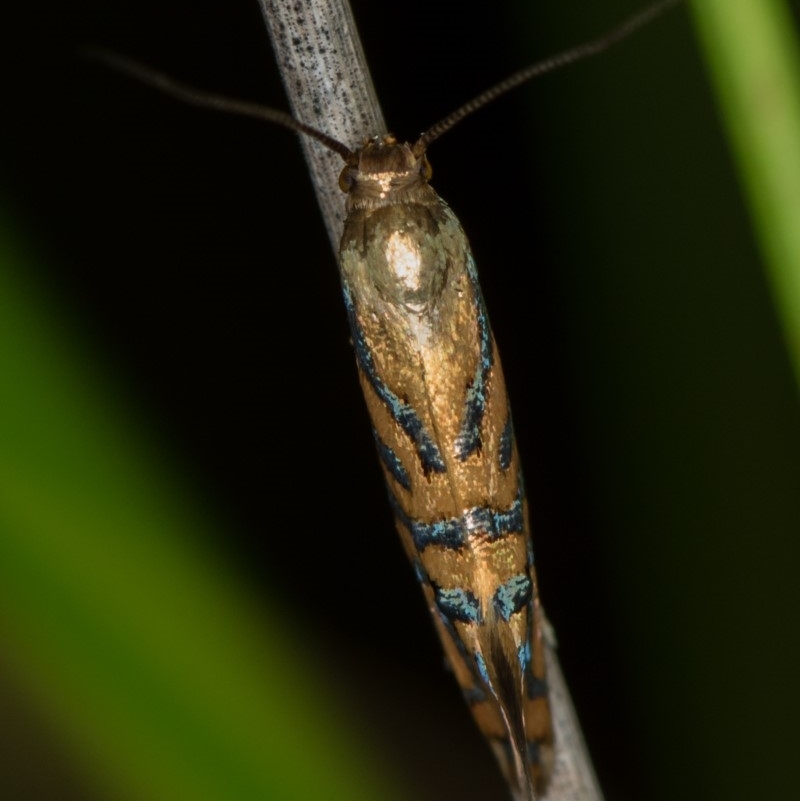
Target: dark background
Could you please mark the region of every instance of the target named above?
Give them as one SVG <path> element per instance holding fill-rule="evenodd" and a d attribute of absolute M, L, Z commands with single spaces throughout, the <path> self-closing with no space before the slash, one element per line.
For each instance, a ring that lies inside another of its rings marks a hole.
<path fill-rule="evenodd" d="M 679 9 L 601 59 L 551 75 L 484 110 L 432 146 L 434 185 L 461 218 L 472 243 L 508 381 L 531 502 L 542 598 L 559 636 L 561 658 L 608 801 L 783 797 L 796 743 L 798 647 L 798 534 L 800 522 L 800 426 L 796 393 L 753 235 L 685 9 Z M 502 785 L 449 677 L 392 525 L 355 373 L 336 269 L 294 135 L 249 121 L 188 108 L 78 57 L 80 47 L 96 44 L 133 56 L 200 87 L 286 107 L 257 2 L 6 3 L 0 5 L 1 200 L 19 232 L 53 268 L 40 279 L 113 374 L 117 387 L 165 444 L 165 450 L 227 524 L 229 548 L 246 582 L 291 613 L 361 721 L 424 798 L 502 798 Z M 603 32 L 642 5 L 634 1 L 510 3 L 445 2 L 359 3 L 353 6 L 387 120 L 397 136 L 411 138 L 480 90 L 521 66 Z M 61 778 L 57 798 L 80 795 L 80 778 Z M 363 591 L 379 575 L 385 602 L 377 607 Z M 56 740 L 35 759 L 60 760 Z"/>

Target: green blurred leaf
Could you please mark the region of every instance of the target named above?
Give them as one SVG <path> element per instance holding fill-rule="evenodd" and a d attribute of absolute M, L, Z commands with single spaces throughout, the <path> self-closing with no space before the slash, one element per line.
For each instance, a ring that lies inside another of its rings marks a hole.
<path fill-rule="evenodd" d="M 207 545 L 214 539 L 199 499 L 192 497 L 159 460 L 156 449 L 108 397 L 89 354 L 79 351 L 72 337 L 44 314 L 42 300 L 17 276 L 24 263 L 5 229 L 0 229 L 0 622 L 8 661 L 38 698 L 107 796 L 135 799 L 279 800 L 392 798 L 371 767 L 368 753 L 354 742 L 333 703 L 322 696 L 307 657 L 298 651 L 290 622 L 249 596 L 221 555 Z"/>
<path fill-rule="evenodd" d="M 691 5 L 735 158 L 765 259 L 797 379 L 800 385 L 800 210 L 800 56 L 794 19 L 785 0 L 693 0 Z"/>

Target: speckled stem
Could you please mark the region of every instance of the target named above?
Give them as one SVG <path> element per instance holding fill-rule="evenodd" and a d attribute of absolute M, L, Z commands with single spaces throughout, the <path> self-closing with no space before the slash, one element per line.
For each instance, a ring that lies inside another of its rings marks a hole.
<path fill-rule="evenodd" d="M 351 148 L 361 144 L 364 136 L 384 135 L 386 127 L 347 0 L 308 0 L 298 3 L 281 0 L 259 0 L 293 114 L 298 119 L 330 135 Z M 334 250 L 338 254 L 345 213 L 345 197 L 337 183 L 343 165 L 341 157 L 305 136 L 300 137 L 324 219 Z"/>
<path fill-rule="evenodd" d="M 347 0 L 309 0 L 303 3 L 289 3 L 284 0 L 259 0 L 262 8 L 294 116 L 334 137 L 351 148 L 361 143 L 365 136 L 385 134 L 386 128 Z M 556 744 L 556 765 L 548 791 L 539 801 L 603 801 L 572 703 L 559 666 L 552 638 L 547 638 L 547 665 Z M 300 137 L 331 242 L 337 256 L 344 219 L 344 196 L 337 183 L 343 165 L 341 158 L 307 137 Z"/>
<path fill-rule="evenodd" d="M 545 634 L 545 652 L 550 703 L 553 717 L 555 748 L 555 764 L 553 774 L 546 794 L 540 801 L 604 801 L 603 797 L 568 689 L 558 660 L 554 638 Z"/>

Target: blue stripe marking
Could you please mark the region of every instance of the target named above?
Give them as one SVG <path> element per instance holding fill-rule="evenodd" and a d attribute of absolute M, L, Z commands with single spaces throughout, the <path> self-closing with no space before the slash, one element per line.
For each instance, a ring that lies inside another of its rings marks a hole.
<path fill-rule="evenodd" d="M 465 511 L 462 519 L 467 535 L 478 535 L 484 533 L 494 533 L 496 530 L 495 518 L 496 514 L 493 510 L 487 507 L 474 507 Z"/>
<path fill-rule="evenodd" d="M 416 550 L 421 552 L 430 545 L 439 545 L 452 550 L 457 550 L 464 545 L 464 533 L 459 519 L 455 518 L 429 523 L 424 523 L 411 519 L 402 507 L 393 493 L 389 490 L 389 501 L 395 515 L 402 525 L 410 531 Z"/>
<path fill-rule="evenodd" d="M 546 681 L 535 676 L 533 672 L 532 657 L 532 640 L 535 635 L 534 628 L 535 622 L 534 615 L 531 611 L 528 622 L 527 653 L 523 655 L 520 653 L 520 662 L 522 663 L 524 655 L 525 663 L 524 668 L 525 672 L 527 691 L 527 698 L 534 699 L 548 696 L 549 690 Z"/>
<path fill-rule="evenodd" d="M 492 340 L 487 316 L 478 280 L 477 272 L 472 254 L 468 252 L 467 271 L 474 294 L 474 302 L 478 328 L 480 354 L 475 374 L 467 387 L 464 417 L 461 430 L 456 440 L 456 456 L 462 461 L 481 447 L 480 429 L 486 406 L 486 388 L 492 365 Z"/>
<path fill-rule="evenodd" d="M 506 422 L 503 429 L 500 440 L 498 459 L 501 470 L 505 471 L 510 467 L 513 451 L 513 426 L 509 409 Z"/>
<path fill-rule="evenodd" d="M 526 740 L 527 755 L 531 765 L 537 766 L 541 766 L 541 756 L 539 744 L 535 741 L 531 740 Z M 513 746 L 509 738 L 505 738 L 499 740 L 495 739 L 496 742 L 500 742 L 504 750 L 506 759 L 512 770 L 515 763 Z"/>
<path fill-rule="evenodd" d="M 548 687 L 545 681 L 534 676 L 530 673 L 527 684 L 527 694 L 529 699 L 533 699 L 548 696 Z"/>
<path fill-rule="evenodd" d="M 481 624 L 483 617 L 480 602 L 470 590 L 462 588 L 442 589 L 437 587 L 434 592 L 437 605 L 442 613 L 452 622 L 476 623 Z"/>
<path fill-rule="evenodd" d="M 466 701 L 470 706 L 487 700 L 487 692 L 479 685 L 474 685 L 466 690 L 462 690 L 463 694 Z"/>
<path fill-rule="evenodd" d="M 527 640 L 518 650 L 518 660 L 522 669 L 523 673 L 527 673 L 531 660 L 531 645 L 530 640 Z"/>
<path fill-rule="evenodd" d="M 375 428 L 373 427 L 373 434 L 377 447 L 379 458 L 389 472 L 398 483 L 407 490 L 411 490 L 410 478 L 401 461 L 393 449 L 383 442 Z"/>
<path fill-rule="evenodd" d="M 472 676 L 474 683 L 470 689 L 462 691 L 466 700 L 471 704 L 487 699 L 485 687 L 488 687 L 488 677 L 486 673 L 485 664 L 483 664 L 483 674 L 480 673 L 481 665 L 477 664 L 477 658 L 470 653 L 462 639 L 458 635 L 451 620 L 447 618 L 439 608 L 435 607 L 438 618 L 447 633 L 466 667 Z"/>
<path fill-rule="evenodd" d="M 479 652 L 475 654 L 475 662 L 478 668 L 479 673 L 486 687 L 491 688 L 491 683 L 485 661 L 482 654 Z"/>
<path fill-rule="evenodd" d="M 429 580 L 426 572 L 422 564 L 419 559 L 415 558 L 412 561 L 412 567 L 417 581 L 422 585 L 428 584 Z"/>
<path fill-rule="evenodd" d="M 534 740 L 528 740 L 527 745 L 528 757 L 531 765 L 540 766 L 541 760 L 540 746 L 538 742 Z"/>
<path fill-rule="evenodd" d="M 509 509 L 503 512 L 494 512 L 494 522 L 498 536 L 514 532 L 522 532 L 524 526 L 521 495 L 519 493 Z"/>
<path fill-rule="evenodd" d="M 432 544 L 437 544 L 450 549 L 459 549 L 464 543 L 464 533 L 459 519 L 448 519 L 427 524 L 412 520 L 411 527 L 411 533 L 417 547 L 421 550 Z"/>
<path fill-rule="evenodd" d="M 378 375 L 374 363 L 373 357 L 357 319 L 355 307 L 348 284 L 343 281 L 343 293 L 355 349 L 357 362 L 378 396 L 387 407 L 392 417 L 413 442 L 425 474 L 447 472 L 439 449 L 425 429 L 423 423 L 412 407 L 393 393 Z"/>
<path fill-rule="evenodd" d="M 503 620 L 508 622 L 512 616 L 526 607 L 530 602 L 532 595 L 532 584 L 528 576 L 524 574 L 519 574 L 512 577 L 497 589 L 493 598 L 494 605 Z"/>
<path fill-rule="evenodd" d="M 398 520 L 410 533 L 417 551 L 421 552 L 431 545 L 437 545 L 452 550 L 460 550 L 472 536 L 486 536 L 492 541 L 508 534 L 521 532 L 523 528 L 522 503 L 519 494 L 508 510 L 498 512 L 488 507 L 475 507 L 465 511 L 463 516 L 426 523 L 410 518 L 391 489 L 387 487 L 391 507 Z"/>

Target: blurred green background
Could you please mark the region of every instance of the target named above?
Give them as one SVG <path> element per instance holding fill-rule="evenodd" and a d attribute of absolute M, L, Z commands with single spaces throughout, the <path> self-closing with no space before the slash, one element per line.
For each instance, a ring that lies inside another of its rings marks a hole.
<path fill-rule="evenodd" d="M 80 46 L 97 43 L 148 62 L 200 86 L 285 107 L 256 0 L 227 3 L 36 3 L 0 4 L 0 605 L 0 797 L 17 799 L 505 799 L 503 786 L 443 664 L 423 603 L 394 534 L 355 377 L 336 271 L 296 143 L 284 132 L 187 108 L 75 57 Z M 472 241 L 512 396 L 532 510 L 543 600 L 559 636 L 562 661 L 608 801 L 788 797 L 792 788 L 800 663 L 800 423 L 796 386 L 758 247 L 686 10 L 679 10 L 601 59 L 549 77 L 467 120 L 431 149 L 435 187 L 460 216 Z M 411 137 L 511 70 L 600 33 L 642 5 L 634 0 L 536 2 L 353 4 L 385 113 L 398 136 Z"/>

